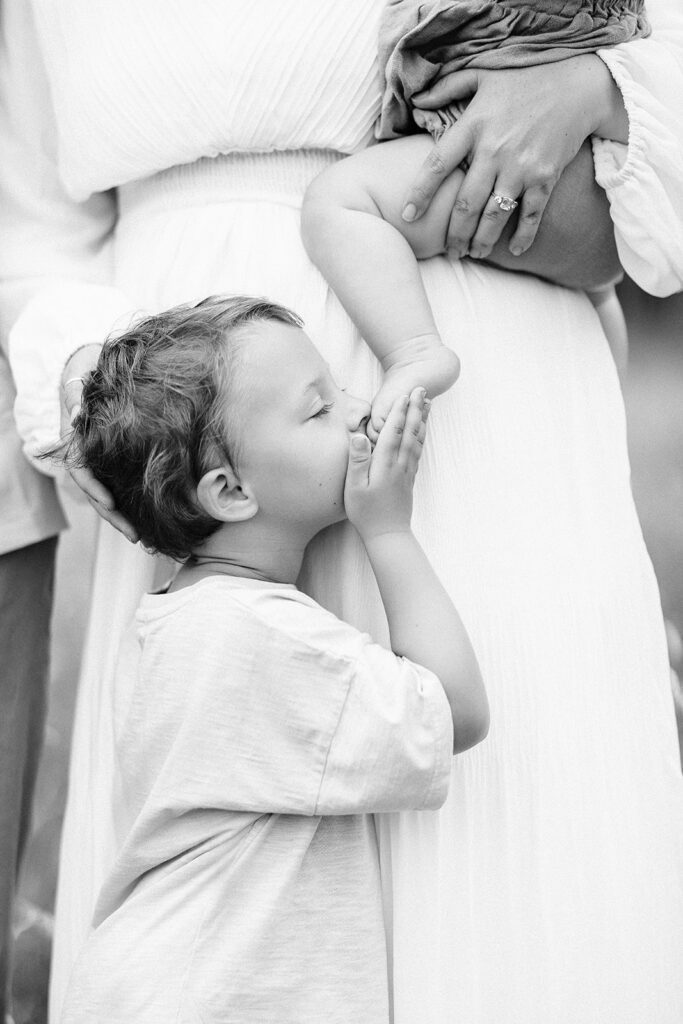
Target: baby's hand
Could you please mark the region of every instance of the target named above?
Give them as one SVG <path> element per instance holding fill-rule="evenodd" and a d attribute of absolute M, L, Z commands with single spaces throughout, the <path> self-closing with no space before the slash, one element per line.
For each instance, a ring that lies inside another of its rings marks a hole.
<path fill-rule="evenodd" d="M 455 382 L 459 374 L 460 364 L 457 355 L 440 342 L 439 338 L 431 335 L 411 340 L 393 353 L 390 360 L 384 360 L 384 375 L 381 387 L 373 400 L 371 414 L 367 429 L 368 435 L 373 443 L 377 442 L 379 435 L 396 400 L 402 396 L 411 395 L 417 387 L 423 388 L 429 400 L 449 389 Z"/>
<path fill-rule="evenodd" d="M 415 388 L 409 397 L 403 395 L 395 400 L 373 451 L 369 439 L 360 433 L 351 438 L 344 498 L 347 517 L 356 528 L 364 541 L 381 534 L 402 533 L 410 530 L 413 486 L 426 435 L 426 423 L 430 405 L 423 388 Z"/>

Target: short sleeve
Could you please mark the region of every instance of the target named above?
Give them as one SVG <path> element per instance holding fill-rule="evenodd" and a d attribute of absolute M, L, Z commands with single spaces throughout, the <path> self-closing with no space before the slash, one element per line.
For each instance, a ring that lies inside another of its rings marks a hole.
<path fill-rule="evenodd" d="M 599 51 L 622 93 L 629 120 L 629 145 L 594 139 L 593 146 L 597 181 L 606 191 L 610 204 L 619 256 L 626 271 L 642 288 L 654 295 L 665 296 L 683 288 L 683 114 L 683 10 L 679 0 L 648 0 L 648 13 L 653 29 L 651 37 Z"/>
<path fill-rule="evenodd" d="M 438 681 L 430 673 L 369 642 L 361 644 L 361 655 L 347 656 L 270 625 L 247 608 L 232 609 L 227 617 L 206 602 L 193 608 L 180 630 L 176 618 L 161 632 L 144 638 L 140 680 L 126 722 L 124 760 L 134 774 L 143 762 L 150 777 L 137 781 L 156 801 L 180 814 L 198 807 L 261 813 L 335 815 L 439 806 L 446 797 L 452 750 L 452 726 L 448 703 Z"/>
<path fill-rule="evenodd" d="M 453 728 L 449 704 L 439 680 L 430 671 L 368 641 L 352 665 L 347 697 L 330 745 L 317 802 L 316 813 L 327 814 L 413 810 L 439 807 L 446 799 L 452 762 Z"/>

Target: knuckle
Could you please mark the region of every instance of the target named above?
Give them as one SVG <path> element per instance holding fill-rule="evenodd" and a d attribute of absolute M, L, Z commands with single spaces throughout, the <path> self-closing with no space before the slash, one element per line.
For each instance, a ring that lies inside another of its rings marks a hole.
<path fill-rule="evenodd" d="M 535 187 L 543 194 L 549 194 L 559 175 L 556 166 L 550 163 L 537 163 L 532 169 L 528 177 L 535 183 Z"/>
<path fill-rule="evenodd" d="M 466 250 L 470 240 L 457 236 L 449 236 L 448 241 L 448 247 L 449 251 L 464 253 Z"/>
<path fill-rule="evenodd" d="M 482 215 L 484 220 L 496 222 L 504 215 L 502 209 L 496 205 L 491 206 L 487 206 Z"/>
<path fill-rule="evenodd" d="M 477 157 L 482 161 L 490 162 L 496 160 L 504 155 L 505 151 L 501 145 L 493 141 L 486 139 L 482 139 L 477 146 Z"/>
<path fill-rule="evenodd" d="M 426 160 L 426 167 L 433 175 L 442 175 L 446 173 L 446 164 L 438 148 L 433 148 L 430 152 Z"/>
<path fill-rule="evenodd" d="M 521 219 L 526 225 L 535 225 L 539 223 L 542 215 L 542 210 L 537 207 L 532 207 L 532 208 L 524 210 Z"/>
<path fill-rule="evenodd" d="M 434 192 L 433 188 L 426 183 L 417 182 L 412 188 L 409 196 L 409 200 L 415 203 L 419 206 L 430 200 Z"/>
<path fill-rule="evenodd" d="M 456 197 L 453 206 L 453 211 L 460 213 L 468 213 L 470 209 L 470 204 L 467 198 L 463 197 Z"/>

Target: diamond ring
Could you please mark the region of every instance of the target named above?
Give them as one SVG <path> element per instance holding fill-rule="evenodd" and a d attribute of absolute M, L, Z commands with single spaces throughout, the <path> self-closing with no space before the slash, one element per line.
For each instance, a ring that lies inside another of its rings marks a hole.
<path fill-rule="evenodd" d="M 496 193 L 492 193 L 492 198 L 497 204 L 503 212 L 512 212 L 517 208 L 518 202 L 512 198 L 502 195 Z"/>

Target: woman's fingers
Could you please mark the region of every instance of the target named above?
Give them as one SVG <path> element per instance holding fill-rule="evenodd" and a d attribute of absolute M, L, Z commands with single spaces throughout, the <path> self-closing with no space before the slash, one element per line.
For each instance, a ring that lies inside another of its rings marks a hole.
<path fill-rule="evenodd" d="M 469 153 L 471 146 L 471 138 L 467 127 L 463 128 L 461 122 L 457 123 L 446 130 L 439 140 L 435 143 L 406 196 L 402 216 L 405 221 L 412 222 L 418 219 L 429 206 L 434 195 L 447 176 L 455 170 Z"/>
<path fill-rule="evenodd" d="M 491 198 L 493 193 L 519 202 L 519 219 L 508 248 L 516 255 L 532 246 L 550 194 L 566 166 L 573 160 L 584 139 L 596 129 L 595 111 L 599 105 L 594 101 L 596 61 L 595 55 L 581 55 L 550 65 L 453 73 L 412 99 L 422 109 L 442 108 L 468 95 L 472 97 L 455 124 L 434 147 L 428 164 L 414 182 L 414 216 L 422 214 L 442 180 L 466 155 L 471 163 L 458 193 L 449 231 L 449 250 L 458 257 L 468 252 L 475 257 L 485 257 L 498 239 L 512 212 Z"/>
<path fill-rule="evenodd" d="M 498 179 L 484 206 L 476 229 L 469 246 L 469 255 L 475 258 L 487 258 L 499 238 L 509 219 L 518 205 L 518 199 L 521 189 L 519 185 L 504 184 Z"/>
<path fill-rule="evenodd" d="M 70 475 L 79 488 L 84 492 L 87 497 L 97 503 L 102 509 L 113 510 L 115 506 L 114 500 L 111 494 L 94 476 L 90 470 L 82 467 L 78 467 L 70 470 Z"/>
<path fill-rule="evenodd" d="M 519 255 L 527 250 L 534 241 L 544 212 L 552 191 L 553 183 L 549 182 L 528 188 L 521 197 L 519 217 L 517 227 L 509 243 L 509 250 L 515 255 Z"/>
<path fill-rule="evenodd" d="M 62 397 L 60 413 L 60 432 L 63 437 L 70 429 L 74 420 L 80 411 L 83 386 L 80 380 L 69 382 L 68 388 L 62 388 Z"/>
<path fill-rule="evenodd" d="M 478 72 L 474 70 L 464 70 L 447 74 L 429 88 L 412 96 L 411 101 L 414 106 L 429 109 L 434 109 L 465 98 L 470 96 L 476 91 L 478 82 Z"/>
<path fill-rule="evenodd" d="M 88 496 L 89 503 L 102 519 L 106 521 L 121 533 L 132 543 L 136 543 L 139 539 L 135 531 L 129 522 L 119 513 L 115 511 L 108 511 L 92 498 Z"/>
<path fill-rule="evenodd" d="M 137 533 L 132 525 L 121 513 L 116 510 L 113 496 L 93 475 L 90 471 L 84 468 L 75 468 L 70 471 L 71 477 L 86 496 L 88 501 L 98 514 L 134 543 L 139 539 Z"/>
<path fill-rule="evenodd" d="M 478 227 L 482 211 L 490 198 L 495 178 L 495 170 L 490 161 L 475 155 L 474 160 L 466 175 L 457 195 L 449 223 L 447 243 L 449 253 L 459 259 L 468 254 L 472 239 Z"/>

